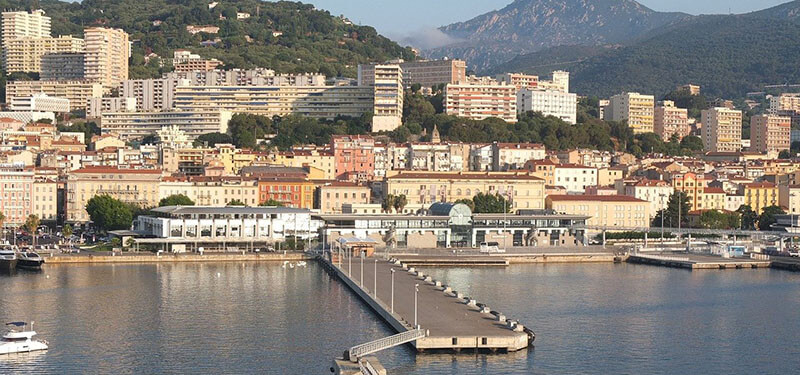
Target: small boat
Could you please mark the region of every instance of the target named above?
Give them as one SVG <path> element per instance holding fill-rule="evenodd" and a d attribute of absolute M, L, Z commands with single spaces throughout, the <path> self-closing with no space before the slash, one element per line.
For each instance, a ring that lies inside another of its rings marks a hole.
<path fill-rule="evenodd" d="M 27 322 L 10 322 L 5 325 L 19 328 L 22 327 L 22 331 L 18 331 L 13 328 L 5 334 L 4 334 L 0 343 L 0 354 L 7 354 L 38 351 L 48 349 L 47 341 L 41 340 L 43 341 L 32 340 L 32 337 L 37 334 L 33 329 L 33 321 L 30 325 L 31 330 L 26 330 L 27 326 Z"/>
<path fill-rule="evenodd" d="M 14 269 L 18 263 L 18 259 L 16 254 L 13 250 L 9 249 L 0 249 L 0 270 L 6 271 Z"/>
<path fill-rule="evenodd" d="M 40 255 L 36 253 L 31 251 L 21 252 L 17 255 L 17 267 L 19 268 L 35 270 L 40 270 L 42 265 L 45 261 Z"/>
<path fill-rule="evenodd" d="M 298 261 L 297 264 L 298 267 L 306 267 L 307 264 L 306 261 Z"/>

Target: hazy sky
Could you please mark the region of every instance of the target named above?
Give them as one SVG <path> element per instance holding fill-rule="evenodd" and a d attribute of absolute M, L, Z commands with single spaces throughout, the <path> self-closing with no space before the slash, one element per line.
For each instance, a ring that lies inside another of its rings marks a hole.
<path fill-rule="evenodd" d="M 514 0 L 303 0 L 303 2 L 315 4 L 316 7 L 328 10 L 335 15 L 344 14 L 357 23 L 375 26 L 379 32 L 391 37 L 398 38 L 412 33 L 416 30 L 435 27 L 459 21 L 463 21 L 492 10 L 502 8 Z M 658 11 L 679 11 L 692 14 L 729 13 L 742 13 L 766 8 L 790 1 L 788 0 L 638 0 L 642 4 Z"/>

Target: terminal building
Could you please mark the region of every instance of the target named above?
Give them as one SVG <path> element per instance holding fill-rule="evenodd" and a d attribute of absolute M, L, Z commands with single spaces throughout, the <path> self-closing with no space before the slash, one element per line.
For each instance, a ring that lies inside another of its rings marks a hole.
<path fill-rule="evenodd" d="M 306 240 L 316 236 L 319 230 L 319 221 L 312 219 L 312 211 L 305 209 L 278 207 L 245 207 L 235 206 L 221 207 L 199 206 L 166 206 L 152 209 L 148 215 L 139 216 L 134 223 L 135 241 L 137 246 L 146 245 L 161 246 L 164 250 L 177 252 L 202 250 L 211 251 L 238 251 L 266 246 L 293 237 Z"/>
<path fill-rule="evenodd" d="M 322 240 L 327 246 L 335 242 L 340 238 L 357 238 L 370 239 L 376 242 L 376 247 L 413 248 L 479 247 L 481 243 L 496 242 L 500 248 L 519 246 L 580 246 L 588 243 L 585 226 L 589 217 L 581 215 L 558 214 L 552 211 L 540 210 L 521 210 L 514 214 L 474 214 L 466 204 L 440 203 L 431 204 L 426 215 L 357 214 L 313 215 L 322 222 Z"/>

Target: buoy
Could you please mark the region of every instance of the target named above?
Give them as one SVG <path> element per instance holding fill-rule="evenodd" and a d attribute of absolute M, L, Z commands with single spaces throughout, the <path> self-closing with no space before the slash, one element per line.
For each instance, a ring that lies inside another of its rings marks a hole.
<path fill-rule="evenodd" d="M 221 273 L 219 272 L 217 272 L 216 276 L 219 277 L 221 276 Z"/>

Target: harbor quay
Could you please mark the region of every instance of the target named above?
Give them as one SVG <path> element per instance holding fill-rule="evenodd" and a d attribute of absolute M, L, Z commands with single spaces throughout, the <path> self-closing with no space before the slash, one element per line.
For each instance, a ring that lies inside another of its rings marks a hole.
<path fill-rule="evenodd" d="M 422 272 L 393 259 L 389 260 L 372 257 L 339 256 L 335 255 L 321 258 L 331 273 L 340 279 L 398 333 L 412 330 L 417 326 L 426 332 L 425 336 L 411 343 L 419 353 L 428 350 L 485 350 L 510 352 L 527 348 L 534 337 L 530 329 L 483 304 L 426 275 Z"/>
<path fill-rule="evenodd" d="M 148 252 L 136 253 L 129 252 L 123 253 L 104 252 L 96 254 L 57 254 L 50 256 L 43 256 L 47 265 L 60 264 L 112 263 L 159 263 L 182 262 L 230 262 L 239 261 L 288 262 L 307 261 L 314 259 L 313 255 L 303 252 L 257 253 L 249 252 L 207 253 L 203 254 L 199 253 L 152 253 Z"/>

